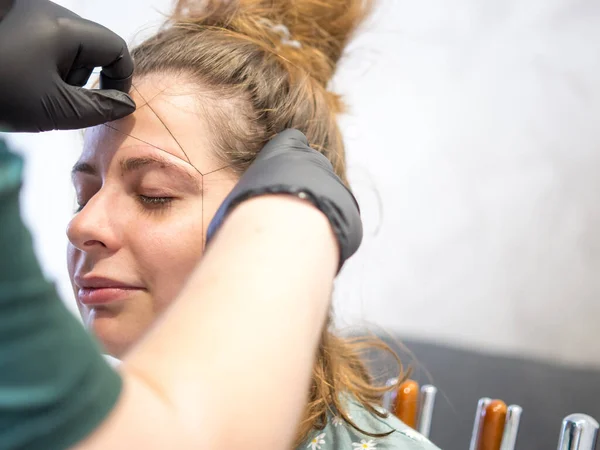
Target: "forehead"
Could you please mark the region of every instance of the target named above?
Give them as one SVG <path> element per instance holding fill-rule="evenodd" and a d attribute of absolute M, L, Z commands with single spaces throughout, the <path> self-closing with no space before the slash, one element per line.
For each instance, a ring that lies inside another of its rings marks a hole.
<path fill-rule="evenodd" d="M 217 156 L 213 148 L 214 136 L 205 115 L 210 112 L 200 106 L 201 99 L 198 87 L 172 76 L 157 76 L 134 81 L 131 94 L 136 102 L 137 108 L 135 112 L 126 118 L 88 129 L 85 135 L 83 153 L 81 159 L 86 160 L 112 158 L 120 149 L 140 147 L 150 148 L 168 153 L 190 164 L 199 172 L 204 175 L 223 168 L 224 164 Z"/>

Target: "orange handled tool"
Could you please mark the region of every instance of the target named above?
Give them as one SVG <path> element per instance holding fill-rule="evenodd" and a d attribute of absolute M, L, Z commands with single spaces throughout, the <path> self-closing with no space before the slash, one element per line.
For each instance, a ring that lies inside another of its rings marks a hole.
<path fill-rule="evenodd" d="M 477 450 L 500 450 L 507 411 L 507 406 L 502 400 L 493 400 L 485 407 L 485 411 L 481 421 L 483 421 Z"/>
<path fill-rule="evenodd" d="M 412 428 L 415 429 L 417 424 L 417 412 L 419 404 L 419 385 L 416 381 L 408 380 L 403 383 L 400 386 L 396 396 L 393 412 L 399 419 Z"/>

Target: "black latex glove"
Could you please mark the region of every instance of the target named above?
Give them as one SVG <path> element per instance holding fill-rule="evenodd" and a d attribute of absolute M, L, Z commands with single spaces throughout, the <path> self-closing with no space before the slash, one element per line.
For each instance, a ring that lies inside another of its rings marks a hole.
<path fill-rule="evenodd" d="M 362 240 L 363 233 L 359 207 L 354 197 L 334 172 L 331 164 L 325 156 L 309 147 L 307 139 L 300 131 L 289 129 L 280 133 L 263 148 L 254 161 L 222 204 L 209 225 L 207 232 L 207 242 L 209 242 L 221 226 L 227 215 L 235 206 L 250 198 L 266 194 L 281 193 L 295 195 L 310 201 L 326 215 L 330 222 L 338 241 L 340 252 L 339 269 L 345 261 L 356 252 Z"/>
<path fill-rule="evenodd" d="M 124 117 L 135 110 L 135 104 L 128 94 L 134 69 L 133 62 L 123 39 L 99 24 L 83 19 L 72 12 L 47 0 L 0 0 L 0 131 L 36 132 L 57 129 L 73 129 L 89 127 Z M 99 87 L 106 90 L 88 90 L 83 88 L 95 67 L 103 67 Z"/>

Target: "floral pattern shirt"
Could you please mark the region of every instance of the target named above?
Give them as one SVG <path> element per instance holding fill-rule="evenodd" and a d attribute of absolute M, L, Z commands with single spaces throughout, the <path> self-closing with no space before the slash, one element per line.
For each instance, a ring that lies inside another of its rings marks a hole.
<path fill-rule="evenodd" d="M 434 444 L 391 414 L 385 420 L 373 415 L 357 402 L 349 399 L 347 405 L 347 411 L 352 421 L 360 428 L 373 434 L 387 433 L 394 430 L 389 436 L 378 438 L 363 434 L 346 423 L 338 416 L 332 415 L 328 418 L 328 422 L 324 429 L 314 431 L 303 444 L 299 446 L 297 450 L 423 450 L 440 450 Z"/>

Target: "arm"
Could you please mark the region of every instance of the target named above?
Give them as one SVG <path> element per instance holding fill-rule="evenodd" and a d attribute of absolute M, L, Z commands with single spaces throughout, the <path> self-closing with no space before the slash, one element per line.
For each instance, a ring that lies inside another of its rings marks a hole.
<path fill-rule="evenodd" d="M 109 419 L 81 448 L 86 450 L 105 449 L 123 442 L 123 436 L 128 436 L 127 444 L 149 449 L 180 448 L 195 445 L 204 448 L 245 448 L 251 442 L 265 449 L 289 448 L 295 436 L 296 426 L 306 404 L 311 371 L 318 342 L 325 320 L 338 261 L 338 246 L 326 217 L 310 204 L 287 196 L 273 197 L 268 196 L 247 201 L 236 209 L 227 220 L 179 299 L 160 324 L 127 358 L 122 369 L 125 389 L 117 407 Z M 148 426 L 148 411 L 153 411 L 151 422 L 162 426 Z"/>

